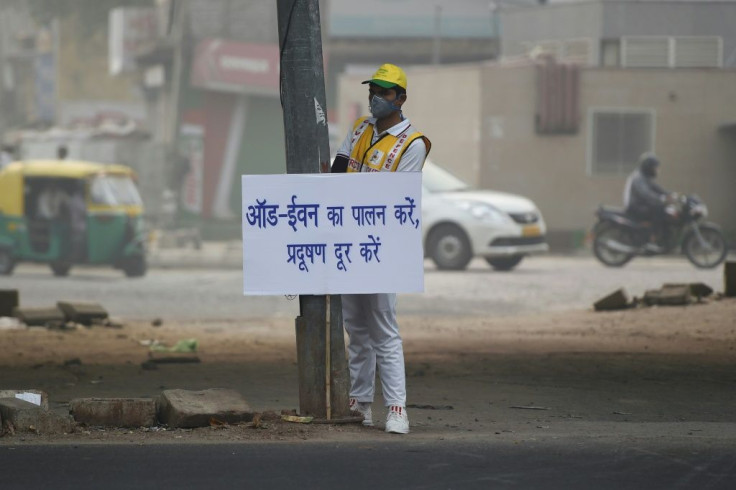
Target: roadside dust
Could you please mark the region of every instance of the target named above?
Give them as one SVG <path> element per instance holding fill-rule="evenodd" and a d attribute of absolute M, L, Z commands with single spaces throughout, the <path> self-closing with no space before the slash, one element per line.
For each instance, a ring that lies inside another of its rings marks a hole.
<path fill-rule="evenodd" d="M 409 398 L 412 433 L 409 437 L 439 439 L 478 437 L 512 441 L 578 437 L 708 437 L 720 439 L 726 426 L 735 422 L 736 340 L 736 299 L 725 299 L 682 307 L 658 307 L 609 312 L 575 311 L 523 317 L 464 317 L 404 316 L 399 318 L 404 341 Z M 293 319 L 269 318 L 175 324 L 164 319 L 159 327 L 148 321 L 124 322 L 124 328 L 82 327 L 70 331 L 39 328 L 0 331 L 0 389 L 38 388 L 48 392 L 52 410 L 63 413 L 69 400 L 79 397 L 155 397 L 164 389 L 232 388 L 242 393 L 257 412 L 299 409 Z M 247 424 L 186 430 L 79 428 L 74 434 L 59 436 L 18 435 L 0 438 L 0 444 L 38 442 L 111 442 L 160 443 L 186 441 L 349 441 L 393 437 L 380 431 L 385 410 L 379 395 L 374 406 L 375 429 L 354 425 L 305 425 L 266 419 L 259 429 Z M 152 370 L 141 367 L 149 358 L 148 342 L 155 340 L 168 346 L 186 338 L 197 338 L 199 364 L 163 364 Z"/>

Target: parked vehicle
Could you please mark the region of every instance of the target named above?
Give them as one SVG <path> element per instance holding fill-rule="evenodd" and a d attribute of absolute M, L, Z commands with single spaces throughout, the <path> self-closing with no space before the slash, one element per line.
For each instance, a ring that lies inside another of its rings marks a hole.
<path fill-rule="evenodd" d="M 604 265 L 620 268 L 636 256 L 647 256 L 673 253 L 681 250 L 695 267 L 704 268 L 714 268 L 724 261 L 728 252 L 726 241 L 718 225 L 704 221 L 708 213 L 706 205 L 695 195 L 688 196 L 674 194 L 666 208 L 667 219 L 664 230 L 654 230 L 650 222 L 635 221 L 620 208 L 600 206 L 596 212 L 598 220 L 593 230 L 594 237 L 593 248 L 594 254 Z"/>
<path fill-rule="evenodd" d="M 482 257 L 496 270 L 507 271 L 517 266 L 526 255 L 545 252 L 549 249 L 545 239 L 546 226 L 541 213 L 531 200 L 517 195 L 487 190 L 473 190 L 465 183 L 444 169 L 427 160 L 423 169 L 423 188 L 422 205 L 424 252 L 440 269 L 453 270 L 464 270 L 473 257 Z"/>
<path fill-rule="evenodd" d="M 145 243 L 142 218 L 143 205 L 134 181 L 135 176 L 132 170 L 125 166 L 76 161 L 47 160 L 15 162 L 8 165 L 0 173 L 0 275 L 11 275 L 16 264 L 23 261 L 49 264 L 55 276 L 66 276 L 74 264 L 107 264 L 123 270 L 128 277 L 143 276 L 146 272 Z"/>

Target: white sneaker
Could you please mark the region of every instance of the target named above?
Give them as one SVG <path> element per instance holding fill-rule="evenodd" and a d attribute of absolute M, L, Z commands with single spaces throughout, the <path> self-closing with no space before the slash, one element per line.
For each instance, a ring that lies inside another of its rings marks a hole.
<path fill-rule="evenodd" d="M 362 424 L 365 426 L 373 426 L 372 415 L 372 410 L 370 402 L 359 402 L 354 398 L 350 398 L 350 403 L 349 407 L 351 412 L 356 412 L 363 416 Z"/>
<path fill-rule="evenodd" d="M 387 416 L 385 431 L 389 433 L 401 434 L 405 434 L 409 433 L 409 424 L 408 415 L 404 407 L 396 406 L 390 406 Z"/>

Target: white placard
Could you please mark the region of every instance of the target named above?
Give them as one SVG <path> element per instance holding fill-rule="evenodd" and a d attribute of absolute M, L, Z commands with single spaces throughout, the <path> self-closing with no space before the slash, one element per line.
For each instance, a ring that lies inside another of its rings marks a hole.
<path fill-rule="evenodd" d="M 421 172 L 381 172 L 377 173 L 261 175 L 242 175 L 242 206 L 244 295 L 315 294 L 354 294 L 388 292 L 423 292 L 423 256 L 421 222 Z"/>

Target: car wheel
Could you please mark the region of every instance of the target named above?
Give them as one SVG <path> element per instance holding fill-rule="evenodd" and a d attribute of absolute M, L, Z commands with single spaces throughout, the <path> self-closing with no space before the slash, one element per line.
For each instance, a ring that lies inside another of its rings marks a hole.
<path fill-rule="evenodd" d="M 72 264 L 65 262 L 55 262 L 50 264 L 50 268 L 52 269 L 54 275 L 58 277 L 64 277 L 68 275 L 71 268 Z"/>
<path fill-rule="evenodd" d="M 466 268 L 472 257 L 472 249 L 468 238 L 464 231 L 456 225 L 448 224 L 444 224 L 439 226 L 431 232 L 428 242 L 428 254 L 440 270 L 462 270 Z"/>
<path fill-rule="evenodd" d="M 15 265 L 15 261 L 12 255 L 9 250 L 0 247 L 0 275 L 11 275 L 14 269 Z"/>
<path fill-rule="evenodd" d="M 516 267 L 523 259 L 523 255 L 514 255 L 509 257 L 486 257 L 486 261 L 494 270 L 501 271 L 509 271 Z"/>

